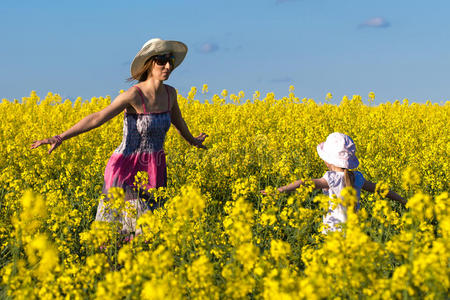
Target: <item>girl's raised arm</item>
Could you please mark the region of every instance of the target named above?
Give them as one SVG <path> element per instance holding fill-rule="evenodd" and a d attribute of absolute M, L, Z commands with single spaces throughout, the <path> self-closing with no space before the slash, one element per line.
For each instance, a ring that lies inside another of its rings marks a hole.
<path fill-rule="evenodd" d="M 70 138 L 93 129 L 100 126 L 115 116 L 119 114 L 130 104 L 132 99 L 134 95 L 132 91 L 126 91 L 115 98 L 115 99 L 112 103 L 102 110 L 89 115 L 84 118 L 69 129 L 60 135 L 45 139 L 32 142 L 31 149 L 33 149 L 45 144 L 50 144 L 51 146 L 48 152 L 48 155 L 61 144 L 63 140 L 66 140 Z"/>
<path fill-rule="evenodd" d="M 291 192 L 295 190 L 305 183 L 301 180 L 297 180 L 290 184 L 277 188 L 278 191 L 282 193 L 285 192 Z M 327 181 L 323 178 L 318 178 L 320 179 L 312 179 L 314 186 L 315 189 L 325 189 L 329 188 Z M 266 194 L 265 190 L 264 190 L 260 192 L 263 194 Z"/>
<path fill-rule="evenodd" d="M 393 191 L 389 190 L 388 194 L 385 196 L 391 199 L 399 202 L 403 204 L 404 205 L 406 205 L 406 200 L 398 194 Z M 365 180 L 364 185 L 363 183 L 362 189 L 363 189 L 369 192 L 374 193 L 376 189 L 376 183 L 370 182 L 372 181 Z"/>

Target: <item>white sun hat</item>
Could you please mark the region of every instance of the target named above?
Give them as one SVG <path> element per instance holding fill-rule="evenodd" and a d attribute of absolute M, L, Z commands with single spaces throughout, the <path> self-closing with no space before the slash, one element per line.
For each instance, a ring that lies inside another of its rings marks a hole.
<path fill-rule="evenodd" d="M 345 134 L 337 132 L 334 132 L 327 137 L 326 141 L 318 145 L 317 148 L 318 155 L 326 162 L 341 168 L 351 169 L 358 168 L 359 162 L 356 156 L 356 147 L 353 140 Z"/>
<path fill-rule="evenodd" d="M 138 79 L 136 75 L 141 68 L 150 57 L 157 55 L 172 53 L 174 57 L 174 64 L 173 69 L 175 69 L 184 59 L 187 53 L 188 48 L 184 43 L 177 41 L 170 41 L 164 40 L 157 38 L 153 38 L 146 42 L 141 49 L 136 55 L 131 65 L 131 74 L 133 78 Z"/>

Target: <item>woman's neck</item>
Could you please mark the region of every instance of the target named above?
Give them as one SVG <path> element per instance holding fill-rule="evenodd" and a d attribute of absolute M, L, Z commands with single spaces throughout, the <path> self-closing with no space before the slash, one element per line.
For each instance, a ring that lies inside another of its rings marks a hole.
<path fill-rule="evenodd" d="M 163 85 L 163 81 L 154 79 L 150 77 L 146 80 L 142 82 L 141 81 L 142 87 L 146 90 L 155 95 L 161 90 L 162 90 Z"/>

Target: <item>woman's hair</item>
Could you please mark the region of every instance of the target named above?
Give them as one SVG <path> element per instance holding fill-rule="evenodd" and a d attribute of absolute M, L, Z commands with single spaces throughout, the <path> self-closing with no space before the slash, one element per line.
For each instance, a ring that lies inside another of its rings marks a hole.
<path fill-rule="evenodd" d="M 354 185 L 354 176 L 355 178 L 353 171 L 349 171 L 348 169 L 344 169 L 344 186 L 346 187 L 350 186 L 353 187 Z"/>
<path fill-rule="evenodd" d="M 129 82 L 136 80 L 137 80 L 140 82 L 144 81 L 148 78 L 148 74 L 151 72 L 153 65 L 153 56 L 146 60 L 146 61 L 140 69 L 136 72 L 135 77 L 130 77 L 126 80 Z"/>

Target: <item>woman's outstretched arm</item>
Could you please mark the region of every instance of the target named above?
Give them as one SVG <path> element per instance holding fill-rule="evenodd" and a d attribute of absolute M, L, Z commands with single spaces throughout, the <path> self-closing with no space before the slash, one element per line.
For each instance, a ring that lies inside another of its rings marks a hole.
<path fill-rule="evenodd" d="M 403 204 L 404 205 L 406 205 L 406 200 L 398 194 L 393 191 L 389 190 L 388 194 L 385 196 L 391 199 L 399 202 Z M 376 183 L 370 182 L 372 181 L 365 180 L 364 185 L 363 183 L 362 189 L 363 189 L 369 192 L 374 193 L 376 189 Z"/>
<path fill-rule="evenodd" d="M 69 129 L 63 133 L 58 136 L 32 142 L 31 149 L 33 149 L 45 144 L 50 144 L 51 146 L 48 152 L 49 154 L 61 144 L 63 140 L 66 140 L 70 138 L 93 129 L 100 126 L 115 116 L 121 113 L 131 102 L 133 95 L 133 91 L 126 91 L 115 98 L 115 99 L 112 103 L 102 110 L 89 115 L 84 118 L 74 125 Z"/>

